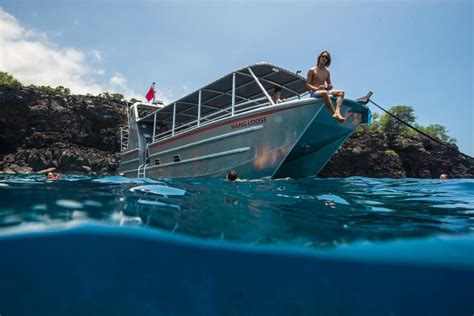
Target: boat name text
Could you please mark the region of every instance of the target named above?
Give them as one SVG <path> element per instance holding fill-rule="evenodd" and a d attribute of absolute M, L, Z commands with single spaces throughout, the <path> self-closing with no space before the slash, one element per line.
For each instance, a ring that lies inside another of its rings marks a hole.
<path fill-rule="evenodd" d="M 261 117 L 253 119 L 244 120 L 233 124 L 231 126 L 232 129 L 236 129 L 254 125 L 258 125 L 262 124 L 266 122 L 266 115 L 265 117 Z"/>

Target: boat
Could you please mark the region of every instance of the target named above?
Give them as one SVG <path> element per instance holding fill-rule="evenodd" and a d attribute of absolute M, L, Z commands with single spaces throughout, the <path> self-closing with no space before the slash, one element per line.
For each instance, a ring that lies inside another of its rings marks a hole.
<path fill-rule="evenodd" d="M 277 178 L 303 178 L 316 176 L 360 123 L 367 123 L 369 114 L 367 105 L 371 92 L 365 97 L 355 100 L 344 98 L 340 113 L 347 119 L 343 124 L 333 118 L 322 99 L 310 97 L 306 87 L 306 79 L 298 74 L 272 64 L 260 62 L 232 72 L 205 86 L 167 105 L 150 103 L 135 103 L 128 108 L 128 125 L 121 128 L 121 161 L 119 167 L 120 174 L 127 177 L 140 178 L 223 177 L 231 170 L 235 170 L 240 179 Z M 276 87 L 281 88 L 283 102 L 275 103 L 270 95 Z"/>

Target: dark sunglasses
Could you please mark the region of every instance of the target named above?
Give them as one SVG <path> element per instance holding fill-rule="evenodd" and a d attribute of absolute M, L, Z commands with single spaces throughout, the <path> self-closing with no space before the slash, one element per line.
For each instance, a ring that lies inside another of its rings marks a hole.
<path fill-rule="evenodd" d="M 321 58 L 324 58 L 329 59 L 329 57 L 325 55 L 322 55 Z"/>

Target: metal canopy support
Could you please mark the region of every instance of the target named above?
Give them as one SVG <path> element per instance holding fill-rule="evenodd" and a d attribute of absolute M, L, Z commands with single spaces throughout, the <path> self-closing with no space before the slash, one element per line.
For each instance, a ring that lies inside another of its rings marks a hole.
<path fill-rule="evenodd" d="M 250 100 L 254 97 L 262 94 L 260 87 L 257 94 L 249 95 L 244 88 L 248 85 L 255 84 L 255 79 L 248 69 L 258 69 L 261 75 L 257 77 L 261 84 L 279 86 L 289 95 L 285 98 L 298 97 L 307 94 L 305 86 L 304 78 L 298 75 L 277 66 L 265 63 L 259 63 L 235 71 L 200 89 L 205 92 L 209 91 L 218 93 L 216 96 L 206 97 L 206 93 L 202 94 L 201 107 L 201 118 L 200 125 L 203 121 L 203 110 L 207 108 L 204 103 L 208 103 L 216 99 L 220 100 L 216 104 L 215 109 L 224 107 L 229 109 L 229 114 L 231 114 L 231 102 L 227 103 L 229 100 L 222 98 L 225 95 L 232 96 L 232 90 L 231 85 L 227 86 L 222 85 L 231 81 L 230 75 L 234 73 L 242 80 L 236 81 L 236 87 L 242 95 L 235 94 L 235 112 L 237 112 L 241 100 Z M 182 101 L 193 98 L 192 102 L 186 103 L 194 106 L 178 109 L 180 117 L 175 119 L 178 124 L 181 119 L 181 114 L 197 111 L 197 100 L 198 89 L 193 93 L 175 102 L 182 104 L 187 104 Z M 159 122 L 162 114 L 168 113 L 171 114 L 173 106 L 173 101 L 162 109 L 160 109 L 157 118 Z M 266 79 L 272 76 L 276 73 L 284 73 L 280 76 L 275 81 Z M 297 83 L 299 80 L 303 81 L 292 88 L 288 88 L 293 82 Z M 150 122 L 153 118 L 153 113 L 145 116 L 149 118 Z M 246 77 L 252 79 L 247 82 Z M 239 75 L 243 75 L 242 79 Z M 264 94 L 266 100 L 266 94 Z M 130 112 L 132 115 L 134 112 Z M 290 80 L 290 82 L 285 81 Z"/>
<path fill-rule="evenodd" d="M 212 92 L 218 94 L 217 96 L 214 96 L 206 100 L 206 102 L 208 102 L 220 97 L 223 95 L 232 95 L 232 88 L 226 91 L 220 91 L 207 88 L 203 88 L 202 90 Z M 249 100 L 247 98 L 240 96 L 236 94 L 235 97 L 238 98 L 245 100 Z M 251 83 L 254 81 L 250 81 Z"/>
<path fill-rule="evenodd" d="M 155 111 L 154 116 L 153 131 L 152 142 L 154 142 L 156 133 L 156 123 L 157 111 L 156 113 Z"/>
<path fill-rule="evenodd" d="M 135 120 L 138 121 L 139 119 L 139 113 L 137 108 L 137 104 L 134 104 L 134 106 L 132 106 L 134 111 L 135 116 Z"/>
<path fill-rule="evenodd" d="M 197 127 L 201 126 L 200 125 L 201 113 L 201 98 L 202 94 L 201 90 L 199 90 L 198 101 L 198 112 L 197 123 Z"/>
<path fill-rule="evenodd" d="M 173 137 L 175 133 L 175 129 L 176 115 L 176 103 L 174 103 L 173 106 L 173 114 L 172 129 L 172 135 Z"/>
<path fill-rule="evenodd" d="M 130 108 L 128 102 L 129 101 L 126 101 L 127 115 L 127 126 L 131 125 L 130 124 Z"/>
<path fill-rule="evenodd" d="M 124 150 L 123 149 L 123 129 L 124 128 L 120 127 L 120 151 Z M 129 126 L 128 124 L 127 126 Z"/>
<path fill-rule="evenodd" d="M 220 97 L 223 95 L 227 95 L 232 96 L 232 88 L 228 90 L 224 91 L 220 91 L 203 87 L 205 88 L 199 89 L 202 91 L 207 91 L 212 92 L 218 94 L 218 95 L 212 97 L 204 101 L 208 102 Z M 243 100 L 247 101 L 252 102 L 258 105 L 259 103 L 252 99 L 256 94 L 246 98 L 235 94 L 236 100 Z M 264 79 L 270 76 L 275 72 L 271 72 L 258 79 L 261 81 L 267 82 L 274 85 L 279 86 L 279 84 L 273 82 L 266 79 Z M 219 108 L 204 104 L 203 105 L 201 100 L 201 108 L 208 108 L 216 110 L 220 110 L 222 108 Z M 239 88 L 243 88 L 254 83 L 254 80 L 251 80 L 248 82 L 240 85 Z M 193 107 L 189 107 L 178 114 L 183 115 L 187 115 L 186 112 L 193 110 Z M 238 71 L 235 75 L 243 75 L 253 79 L 253 77 L 249 74 Z M 196 106 L 196 103 L 180 101 L 181 104 L 185 104 L 193 106 Z M 284 86 L 280 86 L 284 89 L 297 94 L 298 93 Z M 165 110 L 160 110 L 159 112 L 164 114 L 165 113 L 172 113 Z M 294 83 L 292 82 L 286 83 L 288 84 Z"/>
<path fill-rule="evenodd" d="M 275 104 L 274 102 L 258 79 L 251 69 L 250 67 L 248 68 L 247 68 L 250 73 L 254 79 L 257 84 L 260 88 L 269 101 L 270 103 L 270 104 L 274 105 Z"/>
<path fill-rule="evenodd" d="M 220 95 L 214 96 L 206 100 L 206 102 L 212 101 L 217 98 L 221 97 L 223 95 L 228 95 L 232 96 L 232 89 L 229 90 L 224 92 L 210 89 L 204 88 L 201 90 L 217 93 Z M 253 101 L 248 98 L 243 97 L 236 94 L 235 93 L 235 98 L 238 99 L 245 101 Z M 241 88 L 247 85 L 246 83 L 245 85 L 241 85 L 240 88 Z M 252 76 L 248 75 L 246 76 L 250 77 Z M 250 83 L 253 83 L 253 81 L 250 81 Z M 210 107 L 209 105 L 208 107 Z M 217 109 L 216 107 L 215 109 Z M 185 111 L 187 111 L 186 109 Z"/>
<path fill-rule="evenodd" d="M 217 94 L 219 95 L 210 98 L 205 101 L 208 102 L 220 97 L 223 95 L 232 95 L 232 89 L 230 89 L 226 91 L 220 91 L 207 88 L 202 88 L 201 90 L 212 92 Z M 251 99 L 255 96 L 248 97 L 246 98 L 235 94 L 235 98 L 258 104 L 260 104 L 259 103 Z M 240 85 L 239 88 L 243 88 L 253 83 L 255 81 L 251 80 L 248 82 Z M 263 79 L 273 74 L 273 72 L 271 72 L 264 76 L 259 79 L 262 80 L 272 83 L 270 81 Z M 235 73 L 237 74 L 244 75 L 247 77 L 252 77 L 252 76 L 246 73 L 238 72 Z M 292 92 L 294 91 L 289 89 L 288 89 L 282 86 L 283 88 Z M 185 112 L 189 110 L 190 109 L 183 111 Z M 187 103 L 191 105 L 193 104 L 191 103 Z M 213 108 L 216 109 L 218 108 Z"/>
<path fill-rule="evenodd" d="M 271 84 L 277 86 L 281 87 L 283 90 L 286 90 L 299 96 L 301 94 L 296 91 L 287 87 L 287 85 L 289 85 L 293 83 L 298 81 L 299 79 L 294 80 L 286 83 L 283 85 L 267 79 L 264 79 L 268 76 L 265 76 L 260 78 L 260 81 L 266 82 Z M 252 77 L 251 75 L 241 72 L 238 73 L 240 74 L 248 77 Z"/>
<path fill-rule="evenodd" d="M 221 108 L 219 108 L 212 106 L 204 104 L 201 104 L 201 107 L 204 108 L 208 108 L 216 110 L 221 110 Z M 178 103 L 186 105 L 190 105 L 194 106 L 197 104 L 190 102 L 181 101 Z M 191 109 L 187 109 L 179 113 L 180 115 L 185 112 Z M 193 117 L 196 117 L 194 114 Z"/>
<path fill-rule="evenodd" d="M 231 116 L 234 116 L 235 110 L 235 97 L 236 93 L 235 88 L 235 82 L 236 76 L 235 71 L 232 76 L 232 105 Z"/>

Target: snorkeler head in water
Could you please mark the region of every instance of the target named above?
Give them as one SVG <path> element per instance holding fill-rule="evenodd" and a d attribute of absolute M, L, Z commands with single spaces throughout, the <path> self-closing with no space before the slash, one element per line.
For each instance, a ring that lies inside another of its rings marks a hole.
<path fill-rule="evenodd" d="M 48 180 L 60 180 L 60 175 L 61 177 L 60 173 L 52 172 L 48 172 L 47 177 Z"/>
<path fill-rule="evenodd" d="M 231 170 L 227 173 L 226 178 L 226 179 L 230 181 L 234 181 L 238 179 L 238 178 L 237 174 L 235 170 Z"/>

